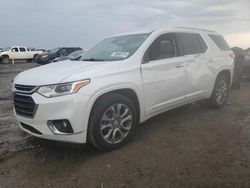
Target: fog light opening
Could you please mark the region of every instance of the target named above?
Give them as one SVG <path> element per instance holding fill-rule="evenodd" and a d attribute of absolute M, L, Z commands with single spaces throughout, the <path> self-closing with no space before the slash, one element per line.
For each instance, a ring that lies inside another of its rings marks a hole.
<path fill-rule="evenodd" d="M 70 134 L 74 133 L 73 129 L 69 121 L 64 119 L 65 120 L 51 120 L 47 122 L 48 126 L 53 133 L 56 134 L 64 135 L 66 134 Z"/>

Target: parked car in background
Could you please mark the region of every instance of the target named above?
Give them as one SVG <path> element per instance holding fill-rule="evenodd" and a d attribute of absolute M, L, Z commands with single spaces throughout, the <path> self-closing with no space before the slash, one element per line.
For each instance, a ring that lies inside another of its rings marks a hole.
<path fill-rule="evenodd" d="M 38 56 L 34 59 L 35 62 L 42 65 L 50 63 L 56 58 L 62 56 L 66 56 L 75 51 L 82 50 L 81 48 L 77 47 L 60 47 L 62 48 L 57 48 L 50 50 L 46 53 L 44 53 Z"/>
<path fill-rule="evenodd" d="M 4 48 L 0 54 L 0 56 L 2 63 L 6 64 L 10 62 L 11 59 L 18 60 L 28 60 L 26 61 L 30 62 L 38 55 L 43 53 L 43 51 L 36 51 L 38 50 L 33 51 L 29 51 L 26 47 L 20 46 L 12 46 L 14 47 L 10 47 Z"/>
<path fill-rule="evenodd" d="M 45 52 L 49 51 L 46 49 L 37 49 L 37 50 Z"/>
<path fill-rule="evenodd" d="M 234 55 L 227 43 L 221 35 L 213 31 L 190 28 L 175 28 L 171 29 L 163 27 L 155 30 L 141 32 L 121 34 L 105 39 L 89 50 L 82 56 L 80 61 L 64 61 L 60 63 L 54 63 L 25 71 L 16 76 L 13 87 L 14 95 L 14 112 L 21 128 L 25 131 L 40 138 L 79 143 L 89 143 L 102 150 L 112 150 L 120 147 L 128 142 L 135 132 L 136 125 L 160 113 L 198 100 L 207 99 L 216 108 L 222 107 L 226 102 L 232 81 L 234 66 Z"/>
<path fill-rule="evenodd" d="M 37 49 L 32 47 L 28 47 L 27 50 L 30 51 L 41 51 L 46 52 L 48 50 L 42 49 Z"/>
<path fill-rule="evenodd" d="M 66 56 L 63 55 L 59 57 L 54 59 L 53 62 L 56 62 L 66 60 L 79 60 L 80 58 L 85 52 L 84 50 L 78 50 L 76 51 L 75 51 Z"/>
<path fill-rule="evenodd" d="M 235 89 L 240 89 L 242 76 L 244 62 L 245 60 L 245 52 L 242 48 L 236 47 L 232 47 L 234 48 L 231 48 L 234 54 L 234 64 L 235 62 L 234 70 L 233 79 L 232 88 Z"/>
<path fill-rule="evenodd" d="M 3 48 L 0 48 L 0 52 L 2 52 Z"/>
<path fill-rule="evenodd" d="M 249 47 L 246 51 L 245 49 L 245 61 L 244 62 L 242 76 L 245 77 L 250 78 L 250 49 Z"/>

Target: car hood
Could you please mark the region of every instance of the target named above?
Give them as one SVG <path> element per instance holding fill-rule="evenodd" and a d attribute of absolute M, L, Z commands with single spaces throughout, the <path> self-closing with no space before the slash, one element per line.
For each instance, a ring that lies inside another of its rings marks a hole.
<path fill-rule="evenodd" d="M 33 85 L 38 86 L 42 85 L 55 84 L 65 81 L 65 82 L 76 81 L 74 80 L 70 80 L 70 75 L 75 75 L 72 77 L 76 78 L 78 74 L 82 77 L 76 79 L 82 79 L 89 78 L 98 71 L 100 73 L 105 72 L 104 68 L 108 71 L 112 65 L 110 64 L 115 64 L 112 60 L 112 62 L 104 62 L 82 61 L 70 61 L 68 60 L 57 63 L 53 63 L 28 70 L 21 73 L 17 75 L 14 81 L 15 84 L 26 85 Z M 121 63 L 116 62 L 117 65 Z M 83 78 L 82 76 L 83 74 L 84 76 Z"/>

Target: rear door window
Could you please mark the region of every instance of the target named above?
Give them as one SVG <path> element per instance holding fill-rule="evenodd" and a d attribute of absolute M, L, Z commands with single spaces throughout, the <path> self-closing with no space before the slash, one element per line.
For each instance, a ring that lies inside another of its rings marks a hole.
<path fill-rule="evenodd" d="M 26 52 L 26 49 L 22 47 L 19 48 L 20 52 Z"/>
<path fill-rule="evenodd" d="M 177 41 L 180 53 L 181 56 L 188 55 L 196 54 L 200 54 L 205 53 L 208 47 L 207 46 L 204 40 L 201 36 L 200 34 L 194 33 L 178 33 L 176 34 L 177 38 Z"/>
<path fill-rule="evenodd" d="M 215 44 L 223 51 L 229 51 L 230 49 L 229 45 L 227 43 L 223 37 L 219 35 L 211 34 L 207 35 L 212 39 Z"/>

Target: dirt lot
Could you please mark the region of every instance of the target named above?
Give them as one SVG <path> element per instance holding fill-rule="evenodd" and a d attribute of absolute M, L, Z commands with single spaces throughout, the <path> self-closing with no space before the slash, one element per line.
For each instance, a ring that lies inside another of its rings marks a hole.
<path fill-rule="evenodd" d="M 189 187 L 210 187 L 250 187 L 250 83 L 244 82 L 240 91 L 231 91 L 228 103 L 223 109 L 216 110 L 209 108 L 201 103 L 197 103 L 173 110 L 158 116 L 138 126 L 135 138 L 126 146 L 118 150 L 106 153 L 100 152 L 87 145 L 77 145 L 41 140 L 28 135 L 19 130 L 13 116 L 11 100 L 0 100 L 0 187 L 76 187 L 93 188 L 98 187 L 102 188 L 135 187 L 162 187 L 166 188 Z M 0 65 L 0 97 L 10 98 L 11 81 L 18 72 L 36 66 L 32 64 L 22 63 L 15 66 L 5 65 Z"/>

